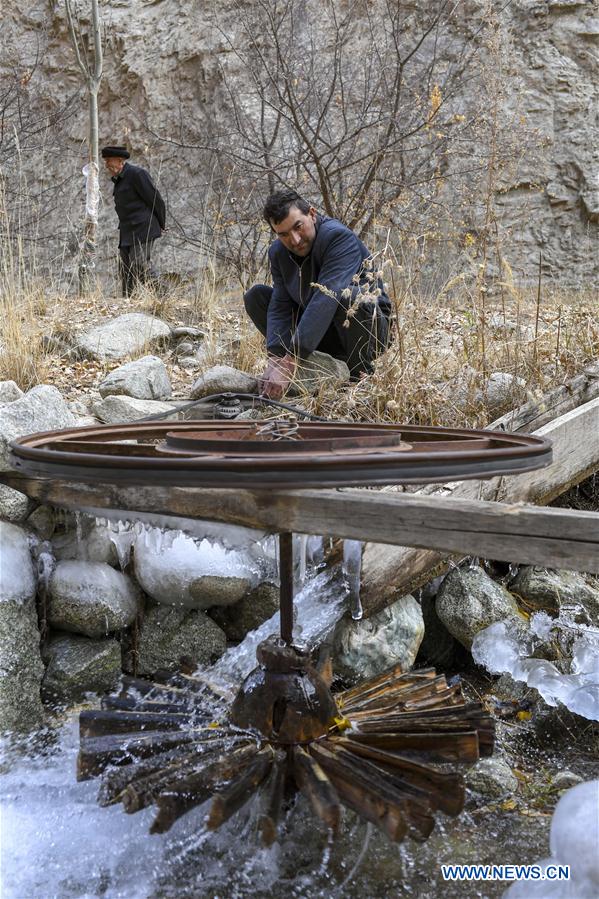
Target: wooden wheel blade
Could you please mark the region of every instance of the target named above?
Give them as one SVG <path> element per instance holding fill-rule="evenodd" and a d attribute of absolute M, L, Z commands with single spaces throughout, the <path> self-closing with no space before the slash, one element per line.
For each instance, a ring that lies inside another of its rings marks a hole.
<path fill-rule="evenodd" d="M 302 747 L 296 746 L 293 751 L 294 776 L 300 790 L 308 799 L 315 813 L 325 824 L 330 831 L 337 833 L 341 816 L 341 809 L 338 796 L 330 781 L 316 760 Z"/>
<path fill-rule="evenodd" d="M 217 829 L 247 802 L 254 794 L 257 788 L 266 777 L 271 768 L 274 756 L 273 748 L 267 745 L 264 749 L 260 750 L 244 771 L 235 778 L 231 784 L 214 796 L 206 824 L 208 829 L 213 830 Z"/>
<path fill-rule="evenodd" d="M 263 844 L 267 847 L 271 846 L 276 839 L 278 823 L 280 816 L 284 795 L 287 772 L 287 757 L 284 751 L 276 754 L 271 770 L 264 787 L 260 813 L 258 819 L 258 825 L 261 835 Z"/>
<path fill-rule="evenodd" d="M 91 738 L 147 731 L 163 731 L 180 730 L 192 721 L 191 713 L 164 714 L 132 711 L 91 710 L 81 712 L 79 718 L 80 738 Z"/>
<path fill-rule="evenodd" d="M 393 751 L 406 752 L 415 754 L 419 757 L 443 762 L 448 761 L 475 762 L 479 760 L 479 744 L 477 732 L 473 730 L 467 731 L 448 731 L 442 733 L 420 732 L 412 733 L 408 731 L 399 733 L 379 732 L 369 734 L 353 733 L 351 737 L 352 741 Z"/>

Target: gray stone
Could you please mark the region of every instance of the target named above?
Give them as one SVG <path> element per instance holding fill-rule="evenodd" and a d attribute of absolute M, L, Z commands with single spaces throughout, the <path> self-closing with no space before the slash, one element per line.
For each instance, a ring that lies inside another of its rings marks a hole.
<path fill-rule="evenodd" d="M 13 380 L 7 380 L 5 381 L 0 381 L 0 404 L 10 403 L 23 397 L 24 393 Z"/>
<path fill-rule="evenodd" d="M 233 605 L 225 607 L 217 607 L 210 609 L 209 615 L 224 631 L 228 639 L 232 641 L 241 641 L 249 632 L 254 630 L 274 615 L 279 609 L 279 589 L 275 584 L 264 582 L 246 594 L 243 598 Z"/>
<path fill-rule="evenodd" d="M 152 415 L 160 413 L 172 413 L 165 416 L 165 420 L 176 420 L 178 415 L 175 404 L 154 400 L 144 400 L 126 396 L 107 396 L 104 400 L 94 405 L 94 413 L 100 421 L 110 424 L 131 423 Z"/>
<path fill-rule="evenodd" d="M 55 628 L 85 635 L 94 638 L 105 636 L 131 624 L 140 610 L 141 604 L 141 595 L 138 587 L 130 578 L 106 564 L 76 560 L 59 562 L 50 578 L 49 589 L 50 602 L 49 611 L 49 622 Z"/>
<path fill-rule="evenodd" d="M 408 594 L 372 617 L 357 622 L 346 617 L 337 624 L 333 644 L 333 671 L 351 682 L 376 676 L 391 666 L 399 664 L 406 672 L 412 667 L 424 634 L 424 624 L 420 607 L 412 595 Z"/>
<path fill-rule="evenodd" d="M 175 352 L 178 357 L 184 356 L 188 356 L 194 352 L 194 344 L 189 341 L 181 341 L 177 346 Z"/>
<path fill-rule="evenodd" d="M 521 404 L 524 398 L 526 385 L 524 380 L 509 373 L 496 372 L 491 374 L 483 386 L 481 391 L 477 393 L 477 399 L 485 404 L 491 414 L 499 413 L 505 408 L 514 408 Z"/>
<path fill-rule="evenodd" d="M 0 484 L 0 518 L 12 522 L 22 522 L 26 520 L 33 506 L 33 502 L 25 495 L 4 484 Z"/>
<path fill-rule="evenodd" d="M 79 336 L 76 342 L 76 349 L 87 357 L 101 361 L 119 360 L 137 353 L 147 346 L 162 342 L 170 337 L 171 331 L 170 326 L 158 318 L 144 313 L 133 312 L 121 315 L 102 324 Z"/>
<path fill-rule="evenodd" d="M 238 602 L 247 592 L 250 586 L 249 579 L 236 577 L 212 575 L 203 575 L 193 580 L 190 585 L 190 593 L 196 608 L 205 609 L 214 606 L 231 606 Z"/>
<path fill-rule="evenodd" d="M 54 532 L 56 524 L 56 518 L 55 513 L 52 507 L 45 505 L 40 505 L 27 517 L 27 526 L 33 529 L 42 540 L 50 540 Z"/>
<path fill-rule="evenodd" d="M 140 627 L 138 639 L 138 660 L 137 669 L 139 674 L 149 675 L 160 669 L 175 670 L 180 667 L 182 659 L 194 665 L 203 665 L 211 663 L 221 656 L 226 648 L 226 636 L 222 629 L 202 611 L 164 606 L 152 606 L 147 610 Z"/>
<path fill-rule="evenodd" d="M 314 393 L 323 388 L 329 388 L 341 385 L 349 382 L 350 376 L 349 368 L 345 362 L 320 351 L 315 351 L 307 357 L 299 361 L 293 380 L 292 392 L 299 393 L 303 392 Z"/>
<path fill-rule="evenodd" d="M 44 698 L 62 703 L 79 700 L 88 692 L 100 693 L 108 691 L 114 687 L 121 673 L 121 651 L 119 643 L 115 639 L 93 640 L 84 637 L 61 633 L 50 640 L 46 652 L 48 663 L 42 687 Z"/>
<path fill-rule="evenodd" d="M 516 792 L 518 787 L 518 780 L 507 763 L 501 759 L 496 757 L 480 759 L 466 774 L 466 783 L 469 788 L 481 794 L 487 798 L 493 799 L 500 798 L 506 794 Z"/>
<path fill-rule="evenodd" d="M 191 389 L 190 395 L 192 399 L 199 399 L 214 394 L 226 392 L 256 394 L 258 390 L 257 380 L 252 376 L 226 365 L 218 365 L 205 372 L 201 377 L 196 380 Z"/>
<path fill-rule="evenodd" d="M 0 407 L 0 470 L 8 470 L 8 444 L 15 438 L 36 432 L 76 426 L 76 421 L 63 397 L 55 387 L 47 385 L 41 385 L 31 389 L 22 397 L 12 402 Z"/>
<path fill-rule="evenodd" d="M 0 731 L 25 732 L 40 725 L 43 720 L 43 710 L 40 694 L 40 687 L 44 670 L 39 649 L 40 639 L 35 602 L 36 581 L 26 532 L 15 525 L 0 521 Z"/>
<path fill-rule="evenodd" d="M 111 372 L 100 384 L 98 390 L 103 398 L 108 396 L 123 395 L 139 399 L 156 400 L 166 400 L 171 396 L 172 390 L 166 367 L 160 357 L 149 355 L 126 363 Z"/>
<path fill-rule="evenodd" d="M 563 604 L 581 604 L 594 624 L 599 624 L 599 586 L 586 579 L 584 575 L 574 571 L 545 569 L 532 566 L 523 566 L 510 584 L 510 590 L 523 598 L 528 606 L 536 610 L 541 609 L 558 612 Z"/>
<path fill-rule="evenodd" d="M 180 326 L 173 328 L 172 335 L 173 339 L 188 338 L 198 339 L 206 337 L 206 333 L 199 328 L 191 326 Z"/>
<path fill-rule="evenodd" d="M 470 650 L 475 634 L 495 622 L 510 618 L 520 619 L 516 602 L 507 589 L 493 581 L 479 566 L 471 568 L 455 568 L 447 574 L 439 590 L 436 601 L 436 613 L 447 629 L 463 646 Z"/>
<path fill-rule="evenodd" d="M 568 770 L 564 770 L 557 773 L 552 779 L 551 784 L 554 790 L 559 791 L 565 790 L 577 785 L 578 784 L 583 782 L 583 778 Z"/>

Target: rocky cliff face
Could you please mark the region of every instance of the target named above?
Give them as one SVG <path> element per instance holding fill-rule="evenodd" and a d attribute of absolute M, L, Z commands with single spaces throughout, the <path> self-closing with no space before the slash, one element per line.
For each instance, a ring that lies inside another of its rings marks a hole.
<path fill-rule="evenodd" d="M 493 194 L 493 219 L 501 236 L 501 252 L 521 280 L 536 279 L 540 252 L 544 274 L 567 285 L 589 285 L 599 272 L 597 242 L 599 223 L 599 166 L 597 136 L 597 44 L 599 40 L 599 17 L 594 3 L 571 0 L 514 0 L 502 14 L 497 57 L 497 115 L 518 146 L 514 123 L 522 128 L 521 152 L 514 164 L 497 167 L 489 181 Z M 149 166 L 169 204 L 171 234 L 161 242 L 161 266 L 192 270 L 199 266 L 206 251 L 206 224 L 214 215 L 209 192 L 219 160 L 204 150 L 218 132 L 221 140 L 230 124 L 221 70 L 226 66 L 242 92 L 248 75 L 235 55 L 236 16 L 251 4 L 224 0 L 216 6 L 208 0 L 103 0 L 101 7 L 105 33 L 104 73 L 100 94 L 100 141 L 127 141 L 136 160 Z M 84 90 L 69 41 L 64 5 L 56 0 L 31 0 L 26 6 L 13 0 L 4 0 L 0 73 L 7 88 L 1 100 L 4 115 L 0 145 L 0 163 L 5 180 L 5 204 L 12 216 L 12 227 L 24 232 L 27 246 L 44 247 L 53 261 L 67 268 L 83 212 L 83 179 L 77 175 L 86 160 L 87 119 Z M 114 257 L 117 229 L 109 181 L 102 172 L 101 261 L 106 267 Z M 463 0 L 454 18 L 455 31 L 476 35 L 484 23 L 489 6 L 480 0 Z M 461 225 L 474 233 L 486 206 L 480 197 L 470 205 L 470 218 Z M 473 76 L 459 101 L 467 111 L 476 102 L 479 85 Z M 194 148 L 182 148 L 172 143 L 188 132 L 193 124 Z M 267 179 L 254 183 L 257 199 L 268 191 Z M 448 180 L 445 192 L 451 206 L 451 190 L 464 190 Z M 80 3 L 84 31 L 90 3 Z"/>

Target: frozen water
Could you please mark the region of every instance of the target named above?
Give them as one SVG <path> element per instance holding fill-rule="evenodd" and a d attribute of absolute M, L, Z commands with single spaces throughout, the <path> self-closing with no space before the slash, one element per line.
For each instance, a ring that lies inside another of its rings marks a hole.
<path fill-rule="evenodd" d="M 362 556 L 362 542 L 355 540 L 344 540 L 343 547 L 343 572 L 347 582 L 352 619 L 357 620 L 361 620 L 363 616 L 363 612 L 360 597 Z"/>
<path fill-rule="evenodd" d="M 472 647 L 472 654 L 475 661 L 493 674 L 509 673 L 516 680 L 524 681 L 528 686 L 536 688 L 549 705 L 554 706 L 559 702 L 576 713 L 591 720 L 599 720 L 599 630 L 585 625 L 574 623 L 571 611 L 567 611 L 557 619 L 552 619 L 542 611 L 532 617 L 528 633 L 518 624 L 511 621 L 497 622 L 475 635 Z M 555 635 L 561 636 L 564 631 L 576 635 L 571 648 L 571 672 L 562 673 L 552 662 L 531 657 L 535 647 Z"/>
<path fill-rule="evenodd" d="M 294 597 L 294 641 L 312 647 L 322 640 L 334 627 L 347 608 L 347 594 L 339 580 L 332 575 L 329 570 L 319 574 L 307 583 L 303 590 Z M 249 634 L 239 646 L 229 649 L 211 669 L 217 677 L 229 682 L 237 682 L 247 676 L 256 666 L 256 647 L 270 635 L 279 633 L 279 612 Z"/>

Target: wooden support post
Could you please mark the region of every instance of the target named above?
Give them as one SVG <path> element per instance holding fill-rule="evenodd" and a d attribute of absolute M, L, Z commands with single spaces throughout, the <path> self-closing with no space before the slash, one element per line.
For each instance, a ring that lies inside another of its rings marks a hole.
<path fill-rule="evenodd" d="M 288 532 L 279 534 L 280 593 L 280 636 L 287 645 L 292 644 L 293 618 L 293 535 Z"/>

